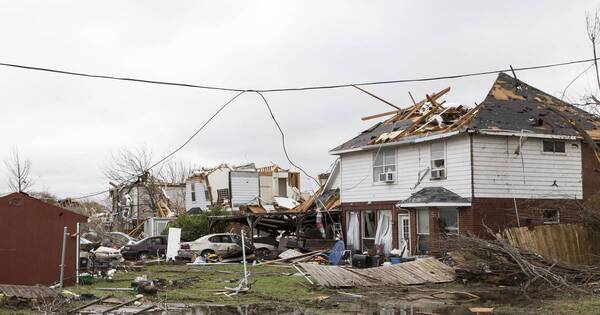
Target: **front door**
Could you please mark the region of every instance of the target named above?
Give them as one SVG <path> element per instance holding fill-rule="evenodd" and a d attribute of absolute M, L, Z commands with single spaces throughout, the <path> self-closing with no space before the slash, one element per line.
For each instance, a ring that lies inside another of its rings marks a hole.
<path fill-rule="evenodd" d="M 408 214 L 398 214 L 398 235 L 399 245 L 400 251 L 406 246 L 405 253 L 402 255 L 406 257 L 410 255 L 410 222 Z"/>

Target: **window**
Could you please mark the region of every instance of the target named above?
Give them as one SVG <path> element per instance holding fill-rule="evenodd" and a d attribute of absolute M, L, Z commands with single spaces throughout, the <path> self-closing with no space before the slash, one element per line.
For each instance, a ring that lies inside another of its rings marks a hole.
<path fill-rule="evenodd" d="M 445 150 L 445 142 L 440 142 L 438 143 L 432 143 L 430 147 L 431 161 L 431 179 L 433 180 L 446 179 Z"/>
<path fill-rule="evenodd" d="M 205 200 L 208 201 L 210 200 L 209 191 L 207 190 L 204 191 L 205 196 Z"/>
<path fill-rule="evenodd" d="M 376 234 L 376 220 L 377 220 L 375 211 L 371 210 L 366 211 L 362 211 L 362 238 L 363 236 L 362 245 L 362 249 L 363 251 L 374 247 L 375 238 Z"/>
<path fill-rule="evenodd" d="M 566 151 L 565 141 L 544 140 L 542 142 L 542 148 L 543 152 L 550 153 L 565 153 Z"/>
<path fill-rule="evenodd" d="M 458 209 L 455 208 L 451 209 L 439 209 L 439 220 L 440 229 L 445 232 L 454 234 L 458 233 L 458 215 L 459 217 Z"/>
<path fill-rule="evenodd" d="M 162 238 L 152 238 L 149 240 L 149 244 L 152 245 L 162 245 Z"/>
<path fill-rule="evenodd" d="M 191 183 L 191 198 L 192 202 L 195 202 L 196 200 L 195 183 Z"/>
<path fill-rule="evenodd" d="M 421 253 L 426 253 L 429 249 L 429 209 L 417 209 L 416 213 L 417 219 L 417 251 Z"/>
<path fill-rule="evenodd" d="M 385 181 L 387 177 L 380 174 L 391 173 L 396 173 L 396 150 L 392 148 L 393 149 L 383 149 L 373 153 L 373 182 L 378 182 Z"/>
<path fill-rule="evenodd" d="M 223 203 L 226 201 L 224 200 L 229 200 L 229 190 L 227 189 L 218 189 L 217 191 L 218 199 L 218 203 Z"/>
<path fill-rule="evenodd" d="M 542 219 L 544 224 L 558 224 L 559 222 L 559 210 L 551 209 L 547 209 L 542 211 Z"/>
<path fill-rule="evenodd" d="M 427 209 L 418 209 L 417 212 L 417 233 L 419 234 L 428 235 L 429 233 L 429 210 Z"/>

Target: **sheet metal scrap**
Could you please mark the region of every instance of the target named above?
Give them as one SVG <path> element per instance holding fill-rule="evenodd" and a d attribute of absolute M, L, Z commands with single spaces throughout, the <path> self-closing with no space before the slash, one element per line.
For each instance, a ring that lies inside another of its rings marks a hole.
<path fill-rule="evenodd" d="M 58 294 L 53 290 L 47 287 L 41 286 L 12 285 L 0 284 L 0 292 L 7 297 L 13 297 L 25 299 L 37 299 L 52 298 L 57 297 Z"/>
<path fill-rule="evenodd" d="M 412 285 L 428 283 L 440 283 L 451 282 L 455 280 L 455 274 L 452 268 L 431 257 L 394 265 L 363 269 L 347 269 L 337 266 L 327 266 L 305 263 L 299 265 L 320 285 L 331 288 L 352 287 L 367 287 L 387 285 Z"/>

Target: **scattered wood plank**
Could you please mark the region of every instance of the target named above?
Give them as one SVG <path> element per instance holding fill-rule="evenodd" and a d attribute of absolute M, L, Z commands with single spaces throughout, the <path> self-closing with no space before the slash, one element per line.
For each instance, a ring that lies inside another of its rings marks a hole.
<path fill-rule="evenodd" d="M 355 85 L 353 85 L 353 87 L 379 100 L 382 102 L 395 108 L 398 110 L 403 110 L 390 102 L 376 95 L 361 88 Z"/>
<path fill-rule="evenodd" d="M 291 257 L 282 258 L 275 260 L 263 262 L 255 265 L 255 266 L 259 266 L 273 264 L 273 263 L 282 262 L 294 259 L 302 258 L 308 256 L 323 252 L 320 250 L 318 251 L 314 251 L 302 254 L 297 256 Z"/>
<path fill-rule="evenodd" d="M 412 285 L 428 283 L 441 283 L 454 281 L 455 277 L 454 270 L 450 267 L 433 258 L 426 258 L 390 266 L 386 266 L 364 269 L 347 269 L 336 266 L 323 266 L 314 264 L 302 263 L 300 265 L 318 284 L 327 287 L 367 287 L 385 285 Z"/>
<path fill-rule="evenodd" d="M 93 305 L 101 302 L 111 297 L 112 297 L 112 295 L 109 295 L 102 297 L 80 306 L 67 311 L 67 313 L 74 313 L 81 310 Z"/>
<path fill-rule="evenodd" d="M 124 306 L 126 306 L 137 301 L 138 301 L 144 297 L 139 297 L 135 298 L 124 302 L 122 303 L 109 308 L 103 311 L 102 314 L 106 314 L 118 309 Z"/>
<path fill-rule="evenodd" d="M 141 309 L 132 313 L 132 314 L 136 315 L 134 314 L 141 314 L 145 312 L 155 308 L 157 306 L 155 305 L 151 305 L 144 307 Z"/>

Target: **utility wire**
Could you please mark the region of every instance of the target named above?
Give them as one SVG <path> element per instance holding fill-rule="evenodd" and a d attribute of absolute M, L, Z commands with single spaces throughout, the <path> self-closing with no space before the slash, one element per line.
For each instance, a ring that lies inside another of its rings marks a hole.
<path fill-rule="evenodd" d="M 285 142 L 285 134 L 282 129 L 279 123 L 275 117 L 273 111 L 264 95 L 259 91 L 254 91 L 261 97 L 265 104 L 268 110 L 270 115 L 281 135 L 282 148 L 286 158 L 290 164 L 300 170 L 306 176 L 313 180 L 316 184 L 318 188 L 320 185 L 319 181 L 309 174 L 304 169 L 293 162 L 290 157 L 287 150 Z"/>
<path fill-rule="evenodd" d="M 192 139 L 198 135 L 212 120 L 217 116 L 229 105 L 236 99 L 240 96 L 245 93 L 245 91 L 241 91 L 229 100 L 224 104 L 198 129 L 183 143 L 178 147 L 174 150 L 150 166 L 145 170 L 148 171 L 157 166 L 167 160 L 190 143 Z M 83 199 L 100 195 L 106 193 L 110 191 L 110 189 L 92 193 L 79 197 L 69 198 L 73 200 Z M 119 186 L 128 182 L 133 179 L 138 177 L 143 174 L 139 174 L 131 177 L 122 182 L 117 186 Z"/>
<path fill-rule="evenodd" d="M 213 90 L 240 92 L 225 104 L 187 140 L 182 145 L 150 167 L 149 169 L 155 167 L 166 160 L 184 147 L 214 118 L 235 99 L 245 92 L 255 92 L 259 94 L 265 103 L 273 120 L 282 136 L 282 144 L 284 152 L 290 164 L 301 170 L 307 176 L 318 184 L 318 181 L 307 173 L 304 169 L 293 163 L 288 154 L 285 144 L 285 135 L 274 115 L 268 102 L 262 93 L 274 92 L 297 91 L 344 88 L 349 87 L 402 83 L 431 81 L 447 79 L 452 79 L 493 74 L 510 71 L 522 71 L 556 67 L 576 64 L 596 61 L 600 58 L 593 58 L 566 62 L 523 67 L 511 68 L 496 70 L 461 74 L 398 80 L 379 81 L 332 85 L 312 86 L 271 89 L 240 89 L 234 88 L 183 83 L 113 76 L 78 72 L 8 63 L 0 63 L 0 66 L 36 71 L 40 71 L 60 74 L 93 78 L 125 81 L 143 83 Z M 88 194 L 70 199 L 77 200 L 97 196 L 109 192 L 110 189 Z"/>
<path fill-rule="evenodd" d="M 197 131 L 193 134 L 182 144 L 177 148 L 167 155 L 149 167 L 148 170 L 152 169 L 166 160 L 171 157 L 184 147 L 199 133 L 222 111 L 231 103 L 246 91 L 241 91 L 230 99 L 215 112 Z"/>
<path fill-rule="evenodd" d="M 328 85 L 281 88 L 265 89 L 245 89 L 184 83 L 144 79 L 134 78 L 120 77 L 108 75 L 95 74 L 32 66 L 8 63 L 0 63 L 0 66 L 22 69 L 55 73 L 60 74 L 93 78 L 116 80 L 153 84 L 215 90 L 241 92 L 260 92 L 264 93 L 273 92 L 300 91 L 324 89 L 333 89 L 360 86 L 378 85 L 430 81 L 461 78 L 494 74 L 502 72 L 515 71 L 523 71 L 564 66 L 597 61 L 599 58 L 592 58 L 549 64 L 523 67 L 509 68 L 488 71 L 428 77 L 382 81 Z"/>

